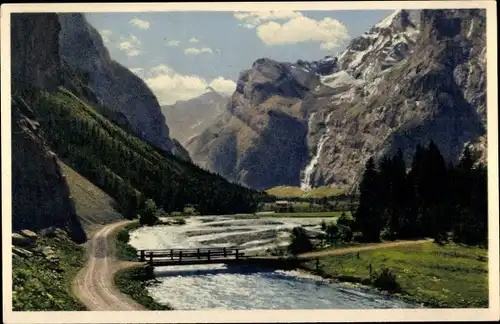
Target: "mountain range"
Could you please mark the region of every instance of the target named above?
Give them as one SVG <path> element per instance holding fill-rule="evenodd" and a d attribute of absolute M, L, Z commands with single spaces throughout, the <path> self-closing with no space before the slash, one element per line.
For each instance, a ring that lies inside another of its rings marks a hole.
<path fill-rule="evenodd" d="M 202 167 L 222 175 L 229 180 L 252 188 L 263 189 L 281 185 L 300 186 L 305 190 L 322 185 L 354 189 L 359 180 L 362 169 L 369 156 L 378 158 L 402 149 L 408 159 L 418 143 L 425 145 L 432 139 L 450 162 L 457 161 L 466 144 L 485 149 L 486 119 L 486 52 L 485 11 L 476 9 L 449 9 L 444 10 L 398 10 L 349 43 L 342 55 L 311 62 L 300 60 L 294 63 L 279 62 L 266 58 L 257 59 L 250 69 L 240 73 L 236 89 L 223 113 L 203 132 L 187 141 L 185 145 L 193 161 Z"/>

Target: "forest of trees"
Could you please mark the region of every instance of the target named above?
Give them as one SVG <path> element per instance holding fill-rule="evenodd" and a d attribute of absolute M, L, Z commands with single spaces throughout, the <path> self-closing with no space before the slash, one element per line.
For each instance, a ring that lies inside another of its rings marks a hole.
<path fill-rule="evenodd" d="M 219 176 L 205 171 L 192 164 L 153 147 L 122 129 L 105 118 L 91 107 L 63 88 L 55 92 L 31 91 L 28 98 L 41 125 L 46 139 L 52 150 L 56 152 L 59 158 L 114 198 L 119 211 L 127 218 L 136 218 L 138 210 L 143 210 L 145 201 L 150 198 L 166 212 L 182 211 L 186 205 L 194 206 L 202 214 L 221 214 L 254 212 L 258 205 L 258 198 L 264 194 L 230 183 Z"/>
<path fill-rule="evenodd" d="M 359 187 L 360 195 L 359 205 L 354 216 L 353 230 L 363 233 L 361 239 L 368 242 L 378 241 L 382 238 L 389 239 L 410 239 L 427 237 L 434 238 L 436 242 L 442 243 L 451 240 L 455 242 L 473 245 L 487 246 L 487 225 L 488 219 L 487 200 L 487 175 L 486 166 L 476 163 L 477 158 L 467 147 L 457 165 L 446 163 L 437 146 L 432 141 L 427 147 L 417 146 L 411 165 L 407 169 L 401 149 L 393 158 L 385 157 L 376 165 L 372 157 L 367 161 L 363 177 Z"/>

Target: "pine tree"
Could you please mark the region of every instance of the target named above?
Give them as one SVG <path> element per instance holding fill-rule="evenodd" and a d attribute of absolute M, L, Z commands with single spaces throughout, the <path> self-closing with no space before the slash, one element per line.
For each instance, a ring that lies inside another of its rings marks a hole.
<path fill-rule="evenodd" d="M 360 194 L 359 205 L 356 211 L 355 218 L 355 229 L 362 233 L 362 239 L 369 242 L 380 241 L 380 232 L 384 226 L 379 203 L 379 197 L 377 193 L 378 186 L 377 177 L 378 176 L 373 157 L 369 159 L 366 164 L 362 180 L 359 186 Z"/>

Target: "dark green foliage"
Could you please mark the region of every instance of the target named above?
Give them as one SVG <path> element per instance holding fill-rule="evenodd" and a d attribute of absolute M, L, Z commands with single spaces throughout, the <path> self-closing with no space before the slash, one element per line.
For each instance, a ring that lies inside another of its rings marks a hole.
<path fill-rule="evenodd" d="M 434 143 L 430 142 L 428 148 L 417 146 L 410 170 L 407 174 L 401 150 L 392 158 L 384 157 L 376 170 L 372 158 L 368 161 L 363 179 L 360 186 L 360 202 L 355 215 L 354 228 L 362 233 L 362 239 L 366 241 L 378 241 L 382 232 L 384 239 L 405 239 L 425 237 L 432 237 L 438 243 L 446 243 L 450 237 L 456 242 L 477 245 L 487 245 L 487 173 L 484 165 L 476 165 L 477 158 L 469 149 L 465 150 L 463 156 L 457 165 L 446 164 L 443 157 Z"/>
<path fill-rule="evenodd" d="M 378 288 L 384 290 L 391 292 L 401 292 L 401 287 L 396 278 L 396 276 L 391 270 L 387 268 L 383 268 L 380 272 L 374 272 L 371 278 L 373 285 Z"/>
<path fill-rule="evenodd" d="M 375 168 L 374 158 L 370 158 L 366 164 L 362 180 L 360 184 L 360 202 L 355 214 L 355 229 L 363 234 L 362 239 L 364 241 L 380 241 L 380 233 L 384 225 L 383 222 L 379 197 L 377 192 L 379 184 L 377 171 Z"/>
<path fill-rule="evenodd" d="M 12 259 L 12 275 L 13 285 L 12 289 L 13 293 L 12 299 L 14 311 L 67 311 L 84 310 L 86 309 L 71 292 L 71 284 L 74 277 L 84 264 L 85 260 L 85 252 L 83 247 L 77 245 L 68 237 L 64 234 L 59 233 L 51 238 L 45 237 L 39 237 L 32 255 L 28 257 L 22 257 L 14 255 Z M 58 258 L 56 262 L 49 261 L 40 251 L 45 247 L 51 247 L 56 254 Z"/>
<path fill-rule="evenodd" d="M 301 253 L 309 252 L 309 251 L 313 250 L 313 245 L 304 228 L 300 227 L 296 227 L 292 229 L 291 238 L 291 243 L 289 246 L 289 252 L 293 255 L 297 255 Z"/>
<path fill-rule="evenodd" d="M 326 230 L 326 238 L 329 243 L 333 244 L 337 242 L 339 240 L 340 236 L 340 231 L 338 226 L 334 223 L 331 223 L 327 225 Z"/>
<path fill-rule="evenodd" d="M 218 175 L 207 172 L 170 154 L 157 149 L 125 131 L 105 118 L 90 106 L 65 89 L 61 89 L 53 93 L 32 90 L 22 95 L 30 101 L 50 146 L 64 162 L 98 186 L 115 199 L 120 212 L 128 218 L 136 218 L 138 211 L 144 203 L 146 197 L 151 198 L 157 206 L 169 213 L 174 210 L 182 210 L 187 205 L 197 206 L 198 212 L 208 214 L 253 213 L 257 207 L 257 200 L 265 194 L 230 183 Z"/>
<path fill-rule="evenodd" d="M 147 199 L 144 207 L 140 212 L 139 223 L 142 225 L 152 226 L 158 224 L 159 220 L 157 214 L 157 210 L 158 210 L 155 203 L 152 199 Z"/>
<path fill-rule="evenodd" d="M 119 231 L 117 235 L 116 244 L 116 255 L 119 260 L 132 261 L 137 261 L 137 250 L 129 244 L 130 237 L 129 232 L 134 229 L 140 227 L 140 223 L 135 223 L 126 226 Z"/>

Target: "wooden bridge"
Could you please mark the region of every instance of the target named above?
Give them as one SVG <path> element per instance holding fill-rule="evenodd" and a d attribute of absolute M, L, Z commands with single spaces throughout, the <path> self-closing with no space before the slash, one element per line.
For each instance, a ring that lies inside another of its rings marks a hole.
<path fill-rule="evenodd" d="M 240 249 L 230 248 L 199 248 L 195 249 L 164 249 L 142 250 L 138 251 L 139 262 L 148 262 L 149 265 L 154 266 L 185 265 L 202 264 L 227 263 L 238 263 L 249 258 L 238 250 Z"/>

